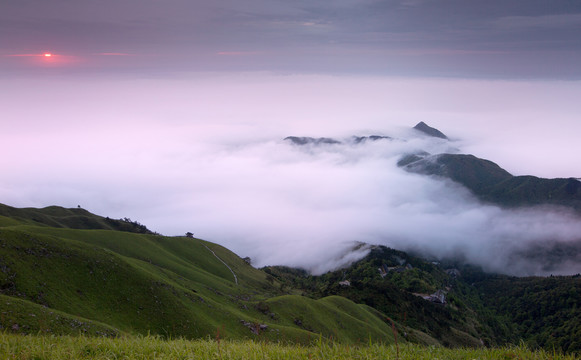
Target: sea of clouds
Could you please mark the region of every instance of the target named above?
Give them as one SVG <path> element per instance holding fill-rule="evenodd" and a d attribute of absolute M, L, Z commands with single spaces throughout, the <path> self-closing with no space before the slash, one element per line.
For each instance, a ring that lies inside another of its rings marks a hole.
<path fill-rule="evenodd" d="M 578 215 L 564 209 L 532 208 L 508 210 L 479 202 L 466 188 L 445 179 L 409 173 L 396 165 L 402 155 L 423 151 L 431 153 L 473 153 L 514 169 L 539 169 L 538 175 L 550 172 L 554 163 L 542 156 L 550 154 L 575 176 L 575 152 L 563 152 L 560 147 L 571 148 L 563 136 L 559 142 L 542 136 L 557 131 L 573 134 L 578 103 L 573 96 L 559 96 L 553 103 L 535 104 L 547 88 L 563 95 L 576 93 L 574 85 L 544 85 L 474 81 L 421 80 L 277 76 L 229 77 L 208 75 L 181 79 L 14 80 L 4 98 L 0 194 L 0 202 L 13 206 L 81 206 L 97 214 L 114 218 L 130 217 L 165 235 L 180 235 L 190 230 L 198 237 L 222 244 L 242 256 L 251 256 L 254 266 L 283 265 L 303 267 L 317 274 L 343 266 L 366 255 L 367 248 L 350 251 L 360 242 L 412 251 L 431 258 L 455 257 L 482 266 L 487 270 L 519 275 L 581 273 L 581 221 Z M 299 146 L 284 140 L 285 136 L 332 136 L 343 143 L 315 146 Z M 451 141 L 424 136 L 410 127 L 421 120 L 451 135 Z M 541 127 L 546 114 L 562 114 L 562 124 L 573 128 Z M 394 139 L 354 144 L 350 136 L 385 135 Z M 510 149 L 534 149 L 534 153 L 512 159 Z"/>

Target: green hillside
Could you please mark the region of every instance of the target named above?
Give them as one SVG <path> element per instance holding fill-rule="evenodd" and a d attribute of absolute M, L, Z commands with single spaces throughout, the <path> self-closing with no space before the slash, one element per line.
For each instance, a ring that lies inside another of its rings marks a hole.
<path fill-rule="evenodd" d="M 268 267 L 264 270 L 288 286 L 301 289 L 303 293 L 316 299 L 338 294 L 340 299 L 347 298 L 357 303 L 366 304 L 398 322 L 401 326 L 398 330 L 408 342 L 435 343 L 452 347 L 496 346 L 524 342 L 532 348 L 558 349 L 567 352 L 577 353 L 581 351 L 581 322 L 581 276 L 537 277 L 520 278 L 486 273 L 476 267 L 448 261 L 433 263 L 393 249 L 377 246 L 363 259 L 344 269 L 327 273 L 320 276 L 312 276 L 303 270 L 284 267 Z M 437 293 L 444 294 L 444 304 L 436 298 L 423 299 Z"/>
<path fill-rule="evenodd" d="M 406 337 L 410 342 L 435 343 L 447 346 L 469 346 L 496 345 L 513 341 L 509 327 L 480 307 L 480 302 L 469 303 L 475 289 L 468 286 L 460 279 L 448 274 L 441 267 L 399 251 L 381 246 L 376 246 L 368 256 L 347 268 L 327 273 L 320 276 L 312 276 L 301 270 L 282 267 L 268 267 L 264 270 L 290 287 L 302 289 L 305 294 L 314 298 L 336 295 L 370 306 L 403 325 L 402 332 L 409 333 Z M 439 291 L 444 294 L 445 303 L 423 299 Z"/>
<path fill-rule="evenodd" d="M 390 324 L 375 311 L 346 299 L 313 299 L 297 296 L 281 296 L 280 285 L 264 272 L 254 268 L 224 247 L 198 239 L 183 237 L 168 237 L 152 234 L 112 230 L 108 222 L 81 209 L 65 209 L 54 207 L 42 209 L 16 209 L 3 206 L 3 216 L 0 222 L 0 299 L 3 311 L 0 323 L 3 329 L 20 333 L 83 334 L 97 335 L 150 334 L 173 337 L 199 338 L 218 335 L 222 338 L 241 339 L 258 337 L 267 339 L 308 343 L 322 334 L 326 338 L 332 337 L 348 343 L 362 340 L 356 334 L 375 341 L 390 342 L 393 338 Z M 308 327 L 295 322 L 296 313 L 291 308 L 310 313 Z M 92 221 L 77 221 L 79 216 Z M 81 229 L 84 223 L 88 229 Z"/>
<path fill-rule="evenodd" d="M 498 275 L 489 275 L 480 279 L 474 278 L 474 285 L 483 296 L 483 301 L 485 305 L 506 317 L 512 322 L 520 335 L 532 347 L 555 348 L 570 352 L 581 352 L 581 276 L 537 277 L 520 278 Z"/>
<path fill-rule="evenodd" d="M 21 334 L 109 336 L 151 335 L 172 338 L 214 338 L 236 340 L 251 339 L 290 343 L 336 342 L 357 345 L 371 342 L 393 344 L 397 333 L 399 342 L 454 347 L 474 347 L 516 344 L 523 340 L 531 347 L 554 348 L 569 352 L 581 351 L 579 340 L 580 277 L 518 278 L 487 274 L 471 266 L 449 262 L 433 263 L 400 251 L 379 246 L 373 247 L 368 256 L 346 268 L 314 277 L 303 270 L 281 267 L 254 268 L 235 254 L 220 245 L 189 237 L 168 237 L 155 234 L 113 230 L 102 219 L 82 210 L 53 208 L 15 210 L 4 206 L 4 215 L 0 219 L 0 330 Z M 98 219 L 83 230 L 79 221 L 74 223 L 75 228 L 65 226 L 71 214 L 82 214 L 87 218 Z M 48 220 L 60 225 L 49 227 Z"/>
<path fill-rule="evenodd" d="M 481 159 L 472 155 L 456 154 L 442 154 L 424 158 L 416 157 L 407 157 L 399 163 L 407 170 L 419 173 L 446 177 L 465 186 L 482 200 L 504 206 L 557 205 L 571 207 L 581 212 L 581 182 L 573 178 L 546 179 L 533 176 L 513 176 L 492 161 Z"/>
<path fill-rule="evenodd" d="M 74 335 L 78 335 L 114 337 L 124 334 L 117 329 L 105 324 L 79 317 L 73 316 L 64 312 L 55 310 L 29 301 L 0 294 L 1 324 L 0 330 L 10 331 L 18 333 L 47 334 Z"/>
<path fill-rule="evenodd" d="M 87 229 L 102 229 L 153 234 L 147 227 L 135 221 L 132 221 L 128 218 L 117 220 L 99 216 L 91 213 L 84 209 L 80 208 L 72 208 L 68 209 L 57 206 L 51 206 L 40 209 L 34 208 L 16 208 L 0 204 L 0 226 L 6 226 L 20 224 L 42 225 L 60 228 Z"/>

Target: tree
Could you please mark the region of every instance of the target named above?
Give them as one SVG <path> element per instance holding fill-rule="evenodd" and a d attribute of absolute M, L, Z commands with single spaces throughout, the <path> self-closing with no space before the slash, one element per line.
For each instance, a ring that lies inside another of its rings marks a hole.
<path fill-rule="evenodd" d="M 193 237 L 194 234 L 190 232 L 187 232 L 186 235 L 186 237 L 190 238 L 194 238 Z"/>

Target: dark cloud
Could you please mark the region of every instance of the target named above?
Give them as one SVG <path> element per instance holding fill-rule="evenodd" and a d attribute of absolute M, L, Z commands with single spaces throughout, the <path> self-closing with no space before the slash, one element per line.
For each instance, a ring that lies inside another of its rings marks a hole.
<path fill-rule="evenodd" d="M 318 1 L 299 1 L 293 2 L 254 0 L 241 2 L 223 0 L 212 2 L 174 0 L 162 2 L 150 0 L 138 1 L 125 0 L 94 3 L 86 1 L 31 1 L 4 1 L 0 15 L 0 36 L 2 40 L 1 54 L 33 52 L 37 49 L 51 48 L 66 54 L 86 57 L 95 52 L 116 52 L 135 53 L 142 56 L 135 70 L 160 69 L 176 71 L 235 70 L 251 70 L 366 73 L 426 76 L 579 78 L 578 62 L 581 57 L 581 41 L 578 36 L 581 5 L 571 1 L 534 2 L 517 0 L 476 2 L 469 1 L 338 1 L 333 3 Z M 247 58 L 231 60 L 220 58 L 219 53 L 245 53 Z M 114 70 L 115 62 L 94 64 L 90 66 Z"/>

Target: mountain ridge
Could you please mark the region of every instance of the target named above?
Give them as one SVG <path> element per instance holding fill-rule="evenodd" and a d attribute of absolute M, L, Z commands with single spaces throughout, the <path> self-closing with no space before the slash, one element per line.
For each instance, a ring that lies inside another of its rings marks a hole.
<path fill-rule="evenodd" d="M 454 347 L 476 347 L 518 342 L 522 338 L 534 346 L 553 346 L 568 352 L 581 351 L 581 344 L 573 339 L 581 325 L 570 320 L 570 315 L 581 316 L 581 292 L 569 290 L 581 286 L 581 277 L 521 278 L 488 274 L 471 266 L 450 261 L 435 262 L 382 246 L 372 246 L 368 256 L 341 269 L 316 276 L 299 269 L 275 267 L 256 269 L 221 245 L 189 237 L 172 237 L 104 229 L 76 229 L 33 224 L 24 215 L 38 213 L 29 208 L 17 219 L 3 216 L 0 222 L 0 303 L 5 314 L 0 319 L 1 328 L 15 333 L 80 334 L 91 336 L 123 336 L 129 334 L 148 334 L 170 337 L 198 338 L 218 335 L 226 339 L 255 339 L 307 344 L 320 337 L 348 344 L 364 342 L 394 343 L 394 330 L 398 333 L 398 341 Z M 59 224 L 58 214 L 67 217 L 71 210 L 51 206 L 48 210 Z M 538 316 L 531 316 L 536 296 L 546 302 Z M 535 293 L 519 293 L 528 286 L 534 285 Z M 521 320 L 535 325 L 535 330 L 519 325 Z M 563 335 L 554 340 L 550 334 L 556 331 Z M 528 312 L 518 311 L 524 300 Z M 499 292 L 504 295 L 497 301 L 491 301 Z M 231 272 L 236 273 L 239 283 L 234 282 Z"/>
<path fill-rule="evenodd" d="M 542 205 L 557 205 L 569 207 L 581 212 L 581 181 L 574 178 L 561 178 L 547 179 L 529 175 L 519 176 L 512 175 L 492 161 L 479 158 L 473 155 L 459 154 L 439 154 L 413 160 L 400 165 L 407 171 L 426 175 L 433 175 L 448 178 L 466 187 L 481 200 L 504 206 L 512 207 Z"/>
<path fill-rule="evenodd" d="M 430 176 L 437 176 L 449 179 L 465 187 L 478 198 L 483 201 L 506 207 L 515 207 L 545 205 L 553 205 L 567 207 L 581 213 L 581 181 L 575 177 L 547 179 L 530 175 L 514 176 L 494 162 L 486 159 L 479 158 L 471 154 L 445 153 L 431 154 L 425 151 L 416 152 L 402 155 L 397 163 L 399 167 L 409 172 Z M 326 145 L 339 145 L 344 143 L 332 138 L 316 138 L 291 136 L 284 139 L 298 146 L 311 145 L 315 146 Z M 450 139 L 442 132 L 421 121 L 411 128 L 427 136 L 449 141 Z M 393 140 L 390 136 L 369 135 L 371 136 L 355 136 L 351 138 L 356 146 L 368 140 L 375 141 L 386 139 Z"/>

